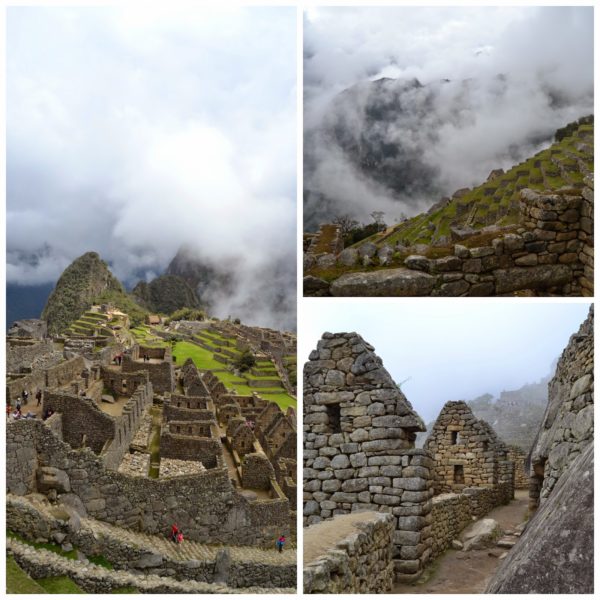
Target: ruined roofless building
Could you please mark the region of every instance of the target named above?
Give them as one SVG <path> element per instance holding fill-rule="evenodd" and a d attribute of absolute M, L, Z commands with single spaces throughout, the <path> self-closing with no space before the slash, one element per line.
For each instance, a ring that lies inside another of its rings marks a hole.
<path fill-rule="evenodd" d="M 509 449 L 497 436 L 489 424 L 476 418 L 467 404 L 462 401 L 450 401 L 444 405 L 424 445 L 425 449 L 430 451 L 435 464 L 433 469 L 435 494 L 448 493 L 461 493 L 465 488 L 474 487 L 500 489 L 501 484 L 505 488 L 498 500 L 500 502 L 508 502 L 514 495 L 514 463 L 508 459 Z"/>
<path fill-rule="evenodd" d="M 429 544 L 431 500 L 433 493 L 431 472 L 433 463 L 427 451 L 413 447 L 417 431 L 425 431 L 425 425 L 383 366 L 373 347 L 355 333 L 324 333 L 304 367 L 304 517 L 307 525 L 341 514 L 364 510 L 373 510 L 390 513 L 394 516 L 394 569 L 396 579 L 412 581 L 418 578 L 431 553 Z"/>

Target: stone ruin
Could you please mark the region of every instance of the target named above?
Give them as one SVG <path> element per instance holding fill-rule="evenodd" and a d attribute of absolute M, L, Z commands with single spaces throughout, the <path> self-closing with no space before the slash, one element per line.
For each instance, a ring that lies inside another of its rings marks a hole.
<path fill-rule="evenodd" d="M 107 557 L 120 568 L 158 578 L 157 587 L 142 588 L 155 591 L 162 589 L 180 590 L 180 581 L 207 582 L 204 589 L 190 583 L 190 592 L 200 592 L 215 581 L 237 588 L 261 589 L 294 588 L 296 576 L 295 553 L 290 549 L 278 556 L 273 541 L 283 533 L 293 542 L 295 531 L 296 487 L 296 434 L 293 413 L 284 414 L 278 406 L 257 396 L 232 396 L 211 371 L 200 372 L 190 360 L 176 371 L 169 348 L 152 348 L 135 345 L 124 352 L 120 365 L 114 358 L 123 352 L 119 346 L 110 347 L 111 353 L 96 353 L 96 363 L 77 355 L 40 369 L 35 367 L 7 381 L 7 399 L 14 402 L 25 388 L 30 392 L 30 404 L 38 389 L 44 393 L 40 413 L 54 412 L 49 418 L 9 419 L 7 426 L 7 461 L 8 527 L 26 539 L 58 540 Z M 19 564 L 42 576 L 68 572 L 79 581 L 79 570 L 39 556 L 27 545 L 11 539 L 9 549 Z M 166 538 L 174 521 L 185 531 L 187 557 L 178 556 Z M 56 350 L 43 340 L 36 351 L 15 353 L 15 367 Z M 118 578 L 103 572 L 104 592 L 116 587 Z M 59 514 L 83 524 L 77 531 L 55 516 Z M 237 547 L 232 555 L 225 548 L 218 557 L 211 544 Z M 98 592 L 97 583 L 83 588 Z"/>
<path fill-rule="evenodd" d="M 497 497 L 491 499 L 491 508 L 496 505 L 509 502 L 514 496 L 514 462 L 508 459 L 508 448 L 496 435 L 492 428 L 484 421 L 476 419 L 468 405 L 462 401 L 450 401 L 445 404 L 440 413 L 424 446 L 431 454 L 434 460 L 433 474 L 435 494 L 449 493 L 462 493 L 469 488 L 487 488 L 494 491 Z"/>
<path fill-rule="evenodd" d="M 304 367 L 304 467 L 303 480 L 304 502 L 304 524 L 312 536 L 318 537 L 320 524 L 339 515 L 365 511 L 385 512 L 391 515 L 393 576 L 398 581 L 415 581 L 420 577 L 426 564 L 450 545 L 463 527 L 498 504 L 508 502 L 514 495 L 514 464 L 507 457 L 508 450 L 487 424 L 476 420 L 464 403 L 448 403 L 442 412 L 425 449 L 415 448 L 416 432 L 425 431 L 424 423 L 383 366 L 373 347 L 355 333 L 325 333 Z M 338 581 L 341 576 L 327 559 L 305 566 L 305 584 L 307 591 L 319 591 L 322 587 L 314 586 L 314 580 L 324 580 L 324 573 Z M 336 587 L 336 591 L 357 592 L 349 578 L 347 588 Z M 391 576 L 383 587 L 389 590 L 393 582 Z M 460 475 L 454 466 L 462 467 Z M 384 585 L 378 580 L 378 590 Z"/>
<path fill-rule="evenodd" d="M 594 590 L 594 501 L 593 416 L 594 306 L 577 333 L 571 337 L 559 360 L 555 374 L 548 387 L 549 395 L 546 412 L 529 456 L 530 472 L 530 508 L 533 512 L 521 537 L 488 585 L 486 593 L 592 594 Z"/>
<path fill-rule="evenodd" d="M 429 247 L 405 257 L 403 267 L 392 267 L 389 262 L 395 250 L 387 244 L 379 248 L 372 242 L 338 252 L 312 249 L 305 253 L 304 269 L 349 268 L 355 271 L 343 274 L 331 283 L 309 274 L 304 279 L 304 296 L 494 296 L 509 295 L 527 290 L 540 295 L 593 296 L 593 187 L 593 173 L 583 178 L 582 189 L 564 190 L 542 193 L 526 188 L 520 191 L 519 211 L 521 216 L 518 228 L 493 228 L 481 231 L 490 239 L 484 246 L 468 247 L 457 238 L 450 255 L 431 259 L 422 253 Z M 357 271 L 360 261 L 365 266 L 379 266 L 388 268 L 363 272 Z"/>

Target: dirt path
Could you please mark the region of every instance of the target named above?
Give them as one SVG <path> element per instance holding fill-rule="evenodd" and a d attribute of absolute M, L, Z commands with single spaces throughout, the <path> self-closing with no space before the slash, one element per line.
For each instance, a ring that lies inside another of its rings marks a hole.
<path fill-rule="evenodd" d="M 465 552 L 449 549 L 429 565 L 420 581 L 414 584 L 398 584 L 393 588 L 392 593 L 431 594 L 474 593 L 483 593 L 489 580 L 500 564 L 500 556 L 507 550 L 496 547 L 492 547 L 487 549 Z M 497 507 L 484 517 L 491 518 L 497 521 L 503 530 L 511 530 L 524 521 L 528 503 L 528 490 L 516 490 L 514 499 L 509 505 Z"/>

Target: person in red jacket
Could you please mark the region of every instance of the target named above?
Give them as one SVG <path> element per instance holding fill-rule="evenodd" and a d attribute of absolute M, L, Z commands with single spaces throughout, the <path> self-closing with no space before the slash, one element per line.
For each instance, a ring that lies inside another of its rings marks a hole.
<path fill-rule="evenodd" d="M 177 542 L 177 537 L 180 532 L 178 528 L 177 524 L 173 524 L 171 530 L 171 537 L 172 541 Z"/>

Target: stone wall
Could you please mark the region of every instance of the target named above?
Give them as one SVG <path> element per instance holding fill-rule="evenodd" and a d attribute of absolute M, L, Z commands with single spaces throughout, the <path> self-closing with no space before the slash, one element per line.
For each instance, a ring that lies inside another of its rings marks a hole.
<path fill-rule="evenodd" d="M 38 550 L 10 538 L 7 543 L 7 550 L 21 568 L 35 579 L 50 577 L 65 576 L 75 582 L 84 592 L 93 594 L 114 593 L 124 588 L 135 588 L 139 593 L 163 595 L 168 594 L 198 594 L 196 595 L 227 593 L 253 594 L 276 593 L 291 593 L 295 589 L 253 586 L 245 588 L 228 587 L 222 583 L 208 583 L 188 580 L 184 581 L 156 575 L 142 575 L 135 573 L 111 570 L 92 564 L 83 563 L 66 558 L 48 550 Z M 272 573 L 274 569 L 267 569 Z"/>
<path fill-rule="evenodd" d="M 270 490 L 271 486 L 271 480 L 275 480 L 275 475 L 273 467 L 268 459 L 264 454 L 258 453 L 249 453 L 244 456 L 242 463 L 242 487 L 248 489 Z"/>
<path fill-rule="evenodd" d="M 254 557 L 250 550 L 245 558 L 240 556 L 244 552 L 237 552 L 233 556 L 225 550 L 229 563 L 229 570 L 220 558 L 218 548 L 203 547 L 203 560 L 176 557 L 176 553 L 167 551 L 156 543 L 162 541 L 112 528 L 84 518 L 77 519 L 69 518 L 75 513 L 68 505 L 48 506 L 42 507 L 28 502 L 26 498 L 8 496 L 7 501 L 7 519 L 11 524 L 11 530 L 29 540 L 55 542 L 54 536 L 58 534 L 64 543 L 70 543 L 87 556 L 104 556 L 117 570 L 128 570 L 132 568 L 140 574 L 162 576 L 168 575 L 178 580 L 191 581 L 214 582 L 217 575 L 222 583 L 237 587 L 245 587 L 259 585 L 269 588 L 294 586 L 296 579 L 296 566 L 290 558 L 283 556 L 281 561 L 275 562 L 269 557 L 262 562 L 260 551 Z M 193 546 L 188 552 L 194 552 Z"/>
<path fill-rule="evenodd" d="M 593 179 L 587 177 L 584 190 L 571 190 L 547 194 L 523 188 L 520 199 L 521 225 L 509 233 L 498 230 L 497 237 L 491 239 L 488 245 L 469 248 L 460 244 L 455 245 L 452 255 L 434 259 L 418 254 L 409 255 L 404 262 L 404 268 L 389 268 L 377 271 L 346 273 L 331 284 L 311 276 L 305 278 L 305 295 L 362 296 L 479 296 L 510 295 L 519 290 L 531 290 L 542 293 L 572 296 L 593 295 Z M 335 266 L 336 261 L 348 267 L 355 267 L 360 259 L 367 265 L 388 265 L 394 250 L 388 246 L 378 248 L 372 243 L 366 243 L 357 250 L 350 248 L 337 255 L 331 254 L 318 257 L 324 266 Z"/>
<path fill-rule="evenodd" d="M 170 393 L 175 389 L 175 380 L 174 367 L 172 361 L 171 350 L 169 347 L 157 348 L 145 347 L 136 345 L 131 350 L 131 354 L 124 354 L 122 360 L 121 369 L 124 373 L 131 372 L 147 371 L 155 392 L 159 394 Z M 163 361 L 158 363 L 146 362 L 143 359 L 144 354 L 152 359 Z"/>
<path fill-rule="evenodd" d="M 472 522 L 471 516 L 471 507 L 468 496 L 464 494 L 446 493 L 434 497 L 432 503 L 432 509 L 431 513 L 432 519 L 431 539 L 432 559 L 436 558 L 451 546 L 452 540 L 458 539 L 460 532 L 468 525 Z"/>
<path fill-rule="evenodd" d="M 89 447 L 95 454 L 102 455 L 106 467 L 116 470 L 139 426 L 145 408 L 152 403 L 152 387 L 147 382 L 145 386 L 139 386 L 130 399 L 123 407 L 121 416 L 115 417 L 103 412 L 92 399 L 56 392 L 47 392 L 43 401 L 43 410 L 50 408 L 61 415 L 60 439 L 65 440 L 72 448 Z M 54 434 L 59 432 L 53 428 Z"/>
<path fill-rule="evenodd" d="M 592 306 L 588 317 L 577 332 L 570 339 L 558 362 L 556 372 L 548 387 L 548 405 L 539 431 L 530 454 L 530 507 L 533 511 L 551 495 L 554 485 L 569 469 L 574 460 L 593 439 L 594 425 L 594 405 L 593 401 L 594 375 L 593 369 L 594 351 L 593 329 L 594 317 L 594 310 Z"/>
<path fill-rule="evenodd" d="M 36 472 L 43 467 L 57 469 L 64 489 L 68 487 L 82 502 L 89 516 L 95 519 L 138 531 L 166 535 L 174 519 L 185 530 L 189 539 L 212 543 L 272 546 L 274 537 L 289 532 L 290 513 L 288 500 L 282 497 L 266 501 L 250 501 L 242 497 L 232 486 L 226 467 L 208 470 L 198 474 L 164 479 L 153 479 L 129 476 L 105 468 L 101 459 L 88 448 L 75 450 L 54 436 L 42 421 L 21 420 L 7 423 L 7 438 L 6 479 L 8 492 L 21 495 L 37 491 Z"/>
<path fill-rule="evenodd" d="M 51 340 L 37 341 L 32 343 L 31 341 L 15 341 L 8 338 L 6 346 L 6 372 L 19 372 L 22 367 L 31 367 L 36 361 L 54 353 L 54 345 Z"/>
<path fill-rule="evenodd" d="M 522 535 L 491 580 L 486 593 L 594 594 L 594 484 L 593 401 L 594 309 L 592 305 L 588 316 L 576 334 L 572 335 L 558 362 L 555 375 L 549 384 L 548 402 L 544 417 L 529 457 L 531 466 L 530 507 L 532 514 Z"/>
<path fill-rule="evenodd" d="M 118 367 L 110 366 L 103 366 L 101 369 L 101 377 L 103 381 L 103 386 L 112 393 L 119 396 L 127 396 L 133 393 L 140 385 L 144 386 L 148 384 L 149 378 L 147 371 L 140 370 L 135 372 L 123 372 Z"/>
<path fill-rule="evenodd" d="M 526 454 L 519 446 L 511 445 L 508 448 L 508 459 L 514 463 L 515 479 L 514 486 L 515 484 L 515 489 L 528 489 L 529 485 L 529 478 L 526 466 Z"/>
<path fill-rule="evenodd" d="M 445 404 L 432 429 L 431 433 L 424 444 L 424 448 L 430 451 L 435 461 L 434 474 L 434 494 L 462 491 L 465 487 L 496 487 L 502 482 L 514 487 L 513 478 L 514 466 L 507 465 L 508 448 L 498 439 L 490 426 L 486 423 L 476 419 L 468 405 L 462 401 L 450 401 Z"/>
<path fill-rule="evenodd" d="M 305 549 L 319 543 L 325 529 L 330 536 L 332 526 L 337 528 L 339 532 L 337 543 L 318 552 L 311 552 L 317 556 L 307 558 L 306 551 L 303 571 L 304 593 L 365 594 L 390 592 L 394 579 L 394 565 L 392 559 L 394 520 L 391 515 L 368 511 L 359 514 L 336 516 L 331 524 L 327 522 L 315 524 L 304 530 Z"/>
<path fill-rule="evenodd" d="M 431 500 L 433 492 L 430 470 L 434 465 L 427 451 L 413 448 L 416 432 L 425 430 L 424 424 L 382 365 L 373 348 L 355 333 L 325 333 L 304 367 L 304 470 L 303 479 L 305 524 L 309 525 L 341 514 L 365 510 L 388 512 L 394 516 L 394 556 L 396 577 L 404 581 L 418 578 L 431 553 L 424 541 L 429 537 Z"/>
<path fill-rule="evenodd" d="M 61 387 L 80 377 L 81 373 L 85 368 L 85 363 L 83 357 L 75 357 L 43 370 L 37 370 L 33 373 L 24 377 L 8 381 L 6 386 L 7 400 L 14 403 L 24 390 L 29 391 L 31 399 L 35 394 L 38 389 Z"/>
<path fill-rule="evenodd" d="M 211 469 L 224 466 L 223 449 L 219 439 L 212 437 L 197 437 L 193 435 L 170 433 L 172 432 L 163 430 L 161 434 L 160 447 L 161 457 L 174 459 L 200 461 L 207 469 Z"/>

